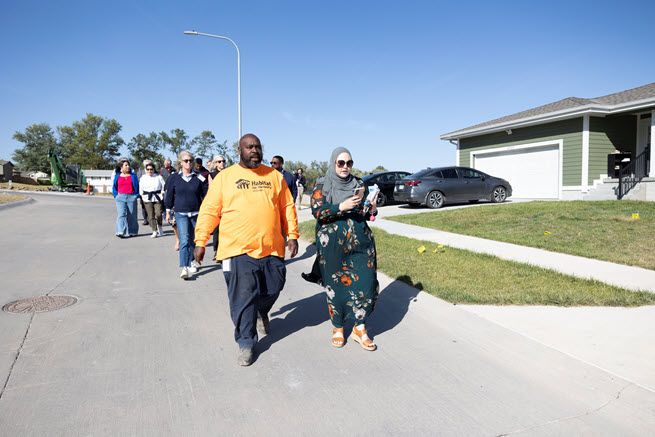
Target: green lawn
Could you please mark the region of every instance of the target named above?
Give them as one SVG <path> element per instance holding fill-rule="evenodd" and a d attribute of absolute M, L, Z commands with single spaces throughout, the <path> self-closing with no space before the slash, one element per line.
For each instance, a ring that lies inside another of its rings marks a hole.
<path fill-rule="evenodd" d="M 411 215 L 396 216 L 388 219 L 425 227 L 539 248 L 655 270 L 655 251 L 652 246 L 655 239 L 655 202 L 623 201 L 580 201 L 532 202 L 448 210 Z M 632 214 L 640 214 L 638 219 L 633 218 Z"/>
<path fill-rule="evenodd" d="M 580 279 L 524 264 L 503 260 L 490 256 L 447 247 L 439 247 L 434 243 L 420 241 L 390 234 L 374 228 L 378 255 L 378 268 L 384 273 L 452 303 L 511 305 L 603 306 L 634 306 L 655 304 L 655 294 L 646 292 L 634 292 L 595 281 Z M 302 239 L 314 241 L 314 221 L 300 223 Z M 422 245 L 427 249 L 420 255 L 417 249 Z"/>

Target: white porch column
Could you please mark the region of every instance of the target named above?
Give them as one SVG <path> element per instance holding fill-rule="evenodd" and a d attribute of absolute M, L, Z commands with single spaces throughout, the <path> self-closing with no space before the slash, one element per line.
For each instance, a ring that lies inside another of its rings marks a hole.
<path fill-rule="evenodd" d="M 655 164 L 653 160 L 654 154 L 653 150 L 655 147 L 655 110 L 651 110 L 651 117 L 650 140 L 650 155 L 649 159 L 650 163 L 649 177 L 655 177 Z"/>
<path fill-rule="evenodd" d="M 584 193 L 588 192 L 588 188 L 589 148 L 589 135 L 590 121 L 590 117 L 588 114 L 583 116 L 582 144 L 581 184 L 581 191 Z"/>

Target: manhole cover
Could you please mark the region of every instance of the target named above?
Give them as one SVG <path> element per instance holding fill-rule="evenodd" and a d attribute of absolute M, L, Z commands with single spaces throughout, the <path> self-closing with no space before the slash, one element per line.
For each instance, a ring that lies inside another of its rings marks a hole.
<path fill-rule="evenodd" d="M 2 307 L 2 311 L 13 313 L 25 313 L 36 312 L 36 313 L 52 311 L 64 308 L 74 304 L 78 301 L 77 297 L 65 295 L 54 295 L 50 296 L 40 296 L 18 300 L 7 304 Z"/>

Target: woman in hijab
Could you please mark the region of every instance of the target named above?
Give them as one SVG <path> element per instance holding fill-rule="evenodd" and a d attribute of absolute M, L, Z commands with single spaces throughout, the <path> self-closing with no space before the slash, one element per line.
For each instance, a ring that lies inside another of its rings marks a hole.
<path fill-rule="evenodd" d="M 376 345 L 367 335 L 365 324 L 366 320 L 373 310 L 379 290 L 376 271 L 377 267 L 375 244 L 372 233 L 366 222 L 372 216 L 377 215 L 376 198 L 366 207 L 364 201 L 368 193 L 361 180 L 351 174 L 353 162 L 350 152 L 346 148 L 338 147 L 332 152 L 326 176 L 315 186 L 311 199 L 312 214 L 317 220 L 316 244 L 322 279 L 326 289 L 328 310 L 333 326 L 331 343 L 335 347 L 343 347 L 345 343 L 344 324 L 346 320 L 355 320 L 351 338 L 367 350 L 372 351 L 376 349 Z"/>

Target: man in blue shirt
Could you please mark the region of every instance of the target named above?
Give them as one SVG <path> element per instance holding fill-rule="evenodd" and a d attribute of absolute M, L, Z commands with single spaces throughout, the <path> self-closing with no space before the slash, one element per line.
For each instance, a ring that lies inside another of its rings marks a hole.
<path fill-rule="evenodd" d="M 295 203 L 297 194 L 297 188 L 294 176 L 290 173 L 283 169 L 284 159 L 280 155 L 276 155 L 270 160 L 271 167 L 281 172 L 285 181 L 289 188 L 292 194 Z"/>

